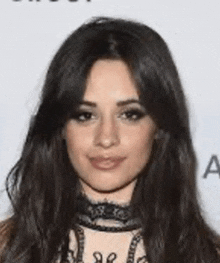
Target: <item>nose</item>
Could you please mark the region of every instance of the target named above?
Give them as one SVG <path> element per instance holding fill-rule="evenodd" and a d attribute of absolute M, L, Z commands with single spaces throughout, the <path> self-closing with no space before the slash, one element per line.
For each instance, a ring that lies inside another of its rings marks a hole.
<path fill-rule="evenodd" d="M 102 119 L 99 124 L 97 128 L 94 140 L 95 141 L 95 145 L 100 146 L 104 148 L 109 148 L 113 146 L 117 146 L 120 143 L 119 132 L 117 124 L 115 120 L 108 118 L 110 119 Z"/>

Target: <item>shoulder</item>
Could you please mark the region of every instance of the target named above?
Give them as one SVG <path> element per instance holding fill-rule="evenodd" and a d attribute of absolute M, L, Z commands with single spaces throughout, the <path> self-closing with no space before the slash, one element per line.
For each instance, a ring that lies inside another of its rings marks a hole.
<path fill-rule="evenodd" d="M 14 221 L 12 217 L 5 220 L 1 221 L 0 222 L 0 263 L 2 260 L 3 254 L 9 242 L 14 231 Z"/>

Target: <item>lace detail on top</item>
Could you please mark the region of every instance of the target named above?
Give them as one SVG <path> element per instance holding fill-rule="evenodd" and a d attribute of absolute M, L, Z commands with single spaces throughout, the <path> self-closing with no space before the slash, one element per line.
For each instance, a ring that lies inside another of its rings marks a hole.
<path fill-rule="evenodd" d="M 79 246 L 78 253 L 76 253 L 71 249 L 68 250 L 68 256 L 66 262 L 62 261 L 61 263 L 88 263 L 83 261 L 84 250 L 85 240 L 84 230 L 79 225 L 77 229 L 77 234 L 79 238 Z M 125 262 L 123 263 L 147 263 L 147 259 L 146 255 L 138 257 L 136 261 L 135 260 L 135 255 L 138 243 L 139 243 L 142 238 L 140 233 L 137 233 L 132 239 L 130 243 L 129 249 L 127 254 L 127 258 Z M 104 255 L 99 251 L 94 251 L 93 254 L 93 261 L 90 263 L 115 263 L 117 262 L 118 254 L 115 252 L 110 252 L 105 258 Z"/>
<path fill-rule="evenodd" d="M 86 196 L 80 195 L 77 201 L 77 220 L 79 224 L 95 230 L 102 231 L 118 232 L 129 231 L 140 228 L 140 222 L 137 216 L 132 213 L 132 209 L 130 205 L 124 205 L 124 206 L 113 203 L 105 202 L 94 202 L 87 198 Z M 121 225 L 115 227 L 116 223 L 113 226 L 104 226 L 97 223 L 98 219 L 107 220 L 111 220 L 114 222 L 117 222 L 117 225 Z"/>
<path fill-rule="evenodd" d="M 130 205 L 119 205 L 114 203 L 110 203 L 106 201 L 102 202 L 96 202 L 92 201 L 85 196 L 79 195 L 77 202 L 77 225 L 74 227 L 75 231 L 71 230 L 69 248 L 67 255 L 67 260 L 65 261 L 58 260 L 59 263 L 137 263 L 146 263 L 147 259 L 142 241 L 140 222 L 137 215 L 136 216 Z"/>

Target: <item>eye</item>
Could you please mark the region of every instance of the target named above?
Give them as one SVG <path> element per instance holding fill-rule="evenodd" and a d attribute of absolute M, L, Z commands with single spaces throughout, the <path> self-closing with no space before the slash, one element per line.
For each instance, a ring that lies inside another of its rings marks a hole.
<path fill-rule="evenodd" d="M 137 121 L 141 119 L 145 116 L 146 116 L 146 113 L 144 111 L 137 109 L 132 109 L 124 111 L 121 115 L 121 118 L 129 121 Z"/>
<path fill-rule="evenodd" d="M 92 112 L 88 111 L 81 111 L 77 112 L 75 115 L 74 113 L 73 119 L 74 119 L 79 122 L 84 122 L 89 121 L 95 118 L 95 117 Z"/>

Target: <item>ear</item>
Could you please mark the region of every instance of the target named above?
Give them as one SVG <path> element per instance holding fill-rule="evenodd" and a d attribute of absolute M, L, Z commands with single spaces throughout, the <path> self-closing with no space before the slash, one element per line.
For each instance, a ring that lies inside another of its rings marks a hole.
<path fill-rule="evenodd" d="M 64 140 L 66 140 L 66 127 L 65 125 L 62 129 L 61 134 L 61 138 Z"/>
<path fill-rule="evenodd" d="M 164 134 L 163 130 L 162 129 L 158 129 L 158 130 L 155 135 L 155 140 L 157 140 L 163 138 Z"/>

